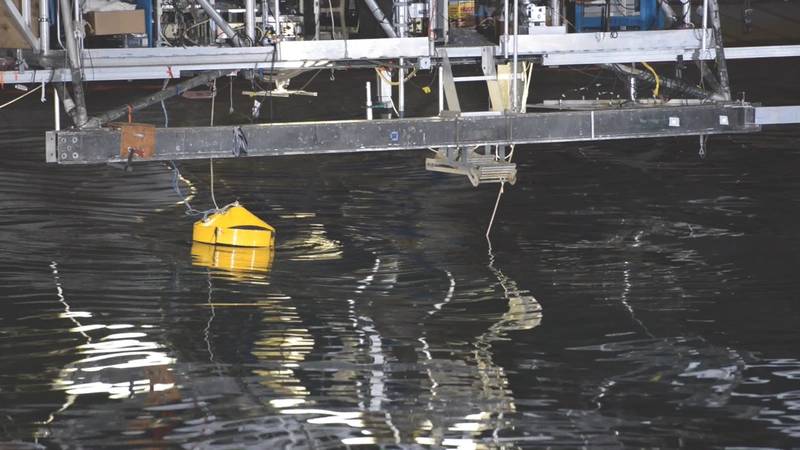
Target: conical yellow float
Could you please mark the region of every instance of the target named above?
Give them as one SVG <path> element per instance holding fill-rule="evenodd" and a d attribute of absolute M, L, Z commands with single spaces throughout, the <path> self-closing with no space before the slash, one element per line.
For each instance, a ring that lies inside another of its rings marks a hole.
<path fill-rule="evenodd" d="M 196 222 L 193 227 L 193 241 L 213 245 L 221 245 L 239 247 L 274 247 L 275 229 L 236 202 L 213 214 Z"/>

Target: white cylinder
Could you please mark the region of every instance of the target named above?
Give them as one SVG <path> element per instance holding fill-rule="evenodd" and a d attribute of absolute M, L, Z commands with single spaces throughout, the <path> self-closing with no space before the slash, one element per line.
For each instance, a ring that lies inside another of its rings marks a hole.
<path fill-rule="evenodd" d="M 39 22 L 40 44 L 41 52 L 45 54 L 49 52 L 49 29 L 48 0 L 39 0 Z"/>
<path fill-rule="evenodd" d="M 255 45 L 255 0 L 245 0 L 245 18 L 246 34 L 252 44 L 250 45 Z"/>
<path fill-rule="evenodd" d="M 368 80 L 368 82 L 366 82 L 366 116 L 367 120 L 372 120 L 373 118 L 372 104 L 371 93 L 371 84 Z"/>
<path fill-rule="evenodd" d="M 512 111 L 517 112 L 518 108 L 518 34 L 519 22 L 518 18 L 519 0 L 514 0 L 514 10 L 513 19 L 514 23 L 513 40 L 513 47 L 512 90 Z"/>
<path fill-rule="evenodd" d="M 551 26 L 559 26 L 561 23 L 561 0 L 551 0 Z"/>
<path fill-rule="evenodd" d="M 708 15 L 708 0 L 704 0 L 703 5 L 702 28 L 702 49 L 704 53 L 707 48 L 707 37 Z"/>

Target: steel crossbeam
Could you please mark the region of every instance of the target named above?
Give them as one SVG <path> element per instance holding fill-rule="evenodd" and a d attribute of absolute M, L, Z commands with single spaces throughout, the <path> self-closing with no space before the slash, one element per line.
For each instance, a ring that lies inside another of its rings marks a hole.
<path fill-rule="evenodd" d="M 284 123 L 230 126 L 179 128 L 161 128 L 156 131 L 156 148 L 152 160 L 161 160 L 309 154 L 348 153 L 450 147 L 543 143 L 752 132 L 761 130 L 755 119 L 755 108 L 748 104 L 733 103 L 725 105 L 671 106 L 642 107 L 583 111 L 560 111 L 539 113 L 428 117 L 398 119 Z M 120 147 L 120 130 L 104 129 L 51 131 L 47 133 L 46 158 L 48 162 L 64 164 L 90 164 L 114 162 L 125 162 Z M 246 148 L 241 147 L 242 136 L 247 142 Z"/>

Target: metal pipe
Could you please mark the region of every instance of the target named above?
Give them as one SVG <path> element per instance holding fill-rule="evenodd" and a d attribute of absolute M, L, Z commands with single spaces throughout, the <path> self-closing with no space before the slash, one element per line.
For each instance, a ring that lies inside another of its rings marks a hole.
<path fill-rule="evenodd" d="M 233 44 L 238 47 L 242 47 L 243 46 L 240 38 L 233 29 L 221 16 L 209 2 L 208 0 L 196 0 L 201 7 L 215 24 L 220 27 L 227 36 L 231 39 Z"/>
<path fill-rule="evenodd" d="M 73 0 L 74 25 L 82 24 L 82 18 L 80 4 L 80 0 Z M 84 49 L 83 40 L 83 29 L 79 29 L 75 28 L 75 38 L 78 43 L 77 48 L 79 53 Z"/>
<path fill-rule="evenodd" d="M 377 4 L 375 0 L 363 0 L 371 13 L 378 22 L 381 27 L 387 35 L 389 37 L 393 38 L 398 37 L 394 30 L 392 26 L 387 19 L 380 8 Z"/>
<path fill-rule="evenodd" d="M 402 67 L 404 60 L 403 58 L 399 58 L 399 63 L 401 67 L 398 70 L 398 83 L 399 81 L 398 96 L 399 102 L 398 107 L 399 117 L 402 118 L 404 117 L 405 103 L 405 69 Z"/>
<path fill-rule="evenodd" d="M 31 25 L 31 0 L 22 0 L 21 5 L 21 12 L 24 24 L 30 27 Z"/>
<path fill-rule="evenodd" d="M 686 0 L 682 5 L 682 12 L 684 27 L 690 27 L 692 23 L 691 18 L 691 0 Z M 667 2 L 662 2 L 665 3 Z"/>
<path fill-rule="evenodd" d="M 551 0 L 551 26 L 559 26 L 561 23 L 561 0 Z"/>
<path fill-rule="evenodd" d="M 255 0 L 245 0 L 245 24 L 246 34 L 250 41 L 250 42 L 255 43 Z"/>
<path fill-rule="evenodd" d="M 54 86 L 53 90 L 54 94 L 53 98 L 54 102 L 54 110 L 55 130 L 58 131 L 61 129 L 60 112 L 60 107 L 59 103 L 60 101 L 58 91 Z"/>
<path fill-rule="evenodd" d="M 371 93 L 371 84 L 368 80 L 366 83 L 366 120 L 373 120 L 372 102 Z"/>
<path fill-rule="evenodd" d="M 273 14 L 274 12 L 275 30 L 275 34 L 279 36 L 282 35 L 282 32 L 280 24 L 280 9 L 279 0 L 274 0 L 274 9 Z M 266 30 L 266 25 L 264 25 L 264 29 Z M 341 0 L 339 1 L 345 1 Z"/>
<path fill-rule="evenodd" d="M 70 67 L 71 76 L 75 105 L 75 115 L 73 118 L 76 126 L 81 127 L 85 125 L 88 117 L 82 83 L 81 62 L 78 47 L 78 37 L 75 32 L 70 14 L 70 9 L 69 0 L 60 0 L 62 19 L 65 36 L 65 42 L 67 47 L 68 63 Z"/>
<path fill-rule="evenodd" d="M 438 72 L 438 78 L 437 76 L 438 84 L 438 113 L 441 114 L 444 108 L 444 98 L 443 75 L 443 68 L 439 65 Z"/>
<path fill-rule="evenodd" d="M 707 49 L 707 35 L 708 13 L 708 0 L 704 0 L 703 5 L 702 29 L 702 49 L 704 53 Z"/>
<path fill-rule="evenodd" d="M 155 0 L 155 16 L 156 38 L 155 47 L 160 47 L 162 43 L 161 38 L 162 40 L 161 23 L 162 7 L 161 0 Z"/>
<path fill-rule="evenodd" d="M 676 22 L 676 14 L 672 7 L 665 1 L 658 2 L 659 3 L 664 14 L 667 19 L 667 21 L 665 24 L 666 27 L 670 27 L 674 23 Z"/>
<path fill-rule="evenodd" d="M 514 15 L 513 13 L 514 21 L 513 59 L 512 94 L 513 98 L 512 105 L 512 110 L 517 113 L 518 107 L 518 35 L 519 22 L 518 18 L 519 0 L 515 0 L 514 5 Z"/>
<path fill-rule="evenodd" d="M 85 127 L 98 127 L 104 124 L 124 116 L 130 111 L 136 111 L 158 103 L 200 85 L 208 83 L 231 73 L 232 69 L 220 69 L 206 72 L 164 90 L 160 90 L 156 93 L 139 99 L 123 106 L 109 110 L 92 118 L 87 122 Z"/>
<path fill-rule="evenodd" d="M 48 13 L 48 0 L 39 0 L 39 50 L 44 54 L 50 53 L 50 16 Z"/>
<path fill-rule="evenodd" d="M 504 0 L 504 35 L 503 33 L 504 41 L 503 50 L 504 54 L 504 58 L 508 59 L 508 44 L 509 24 L 508 26 L 509 18 L 509 0 Z"/>

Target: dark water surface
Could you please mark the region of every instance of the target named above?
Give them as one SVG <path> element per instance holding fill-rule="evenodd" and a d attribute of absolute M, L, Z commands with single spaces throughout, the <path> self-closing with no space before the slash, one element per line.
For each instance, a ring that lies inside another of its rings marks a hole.
<path fill-rule="evenodd" d="M 43 164 L 43 131 L 50 127 L 49 107 L 32 100 L 23 108 L 0 113 L 0 448 L 339 448 L 378 445 L 388 448 L 683 447 L 800 447 L 800 319 L 798 266 L 800 190 L 798 128 L 779 129 L 756 135 L 711 138 L 709 160 L 698 161 L 696 138 L 554 145 L 516 149 L 521 179 L 503 195 L 489 251 L 484 233 L 497 192 L 496 186 L 471 187 L 465 179 L 424 171 L 425 150 L 410 153 L 217 161 L 216 196 L 221 204 L 237 199 L 279 230 L 270 272 L 231 272 L 192 264 L 191 218 L 172 189 L 173 175 L 164 164 L 139 165 L 132 175 L 110 167 L 56 167 Z M 195 208 L 210 206 L 207 162 L 181 164 Z M 753 83 L 766 103 L 798 101 L 797 80 L 790 74 L 782 81 L 791 94 Z M 196 113 L 188 106 L 174 120 Z"/>

